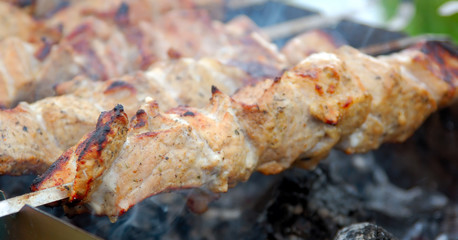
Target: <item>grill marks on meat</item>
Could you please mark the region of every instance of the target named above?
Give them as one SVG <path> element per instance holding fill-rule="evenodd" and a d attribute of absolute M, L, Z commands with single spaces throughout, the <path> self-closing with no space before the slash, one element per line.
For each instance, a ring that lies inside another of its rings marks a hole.
<path fill-rule="evenodd" d="M 46 173 L 35 182 L 42 182 L 52 180 L 53 185 L 58 185 L 71 180 L 77 188 L 73 188 L 74 191 L 71 192 L 71 201 L 77 201 L 89 195 L 90 189 L 85 187 L 88 185 L 97 186 L 99 182 L 96 179 L 102 175 L 106 167 L 110 165 L 117 156 L 122 145 L 126 139 L 128 120 L 127 115 L 125 114 L 122 106 L 118 105 L 112 110 L 108 112 L 103 112 L 98 119 L 96 130 L 89 133 L 84 136 L 77 145 L 79 147 L 73 147 L 66 151 L 53 165 L 47 172 L 52 172 L 58 170 L 69 173 L 77 173 L 75 174 L 62 174 L 53 179 L 48 178 Z M 47 187 L 44 185 L 34 184 L 31 189 L 36 189 L 39 187 Z"/>
<path fill-rule="evenodd" d="M 32 104 L 21 103 L 19 107 L 12 110 L 0 110 L 0 129 L 2 133 L 3 139 L 0 143 L 0 174 L 10 174 L 17 175 L 29 173 L 42 173 L 66 149 L 76 144 L 80 138 L 93 129 L 95 125 L 100 112 L 111 108 L 117 104 L 122 104 L 127 115 L 134 116 L 146 97 L 156 98 L 163 109 L 168 109 L 179 104 L 200 107 L 206 104 L 211 96 L 209 90 L 212 85 L 218 86 L 225 92 L 232 94 L 250 78 L 246 73 L 234 67 L 224 65 L 213 59 L 196 60 L 183 58 L 164 62 L 158 62 L 147 71 L 102 82 L 96 82 L 84 77 L 78 77 L 71 81 L 60 84 L 54 90 L 63 96 L 45 98 Z M 28 133 L 22 130 L 23 125 L 28 128 Z M 34 132 L 39 128 L 40 134 Z M 15 124 L 19 119 L 19 125 Z"/>
<path fill-rule="evenodd" d="M 132 121 L 127 140 L 120 154 L 110 167 L 103 179 L 102 183 L 93 194 L 91 198 L 98 200 L 93 208 L 101 208 L 98 202 L 104 202 L 110 205 L 121 205 L 122 207 L 109 214 L 115 216 L 120 211 L 124 211 L 142 199 L 150 195 L 182 188 L 192 188 L 205 185 L 214 192 L 223 192 L 239 181 L 247 179 L 256 166 L 256 154 L 250 141 L 242 131 L 241 125 L 237 123 L 237 117 L 227 111 L 233 103 L 229 97 L 218 91 L 213 96 L 211 105 L 204 109 L 188 109 L 195 116 L 186 116 L 178 109 L 172 110 L 176 113 L 163 114 L 159 111 L 156 104 L 152 103 L 147 104 L 142 107 L 144 113 L 140 112 Z M 138 123 L 147 119 L 143 127 Z M 122 182 L 126 187 L 118 186 Z M 99 209 L 101 214 L 105 209 Z M 234 133 L 240 131 L 236 136 Z M 117 178 L 122 175 L 122 179 Z M 121 197 L 117 194 L 125 195 Z"/>
<path fill-rule="evenodd" d="M 366 151 L 377 147 L 384 141 L 403 141 L 436 107 L 435 88 L 426 89 L 422 82 L 436 82 L 441 79 L 424 79 L 417 81 L 402 76 L 411 76 L 401 72 L 402 65 L 390 65 L 385 58 L 372 58 L 345 46 L 334 54 L 322 53 L 312 55 L 274 81 L 266 80 L 248 88 L 255 91 L 240 91 L 231 98 L 213 87 L 211 103 L 203 108 L 178 107 L 164 113 L 159 110 L 157 103 L 151 102 L 143 105 L 131 122 L 127 138 L 118 156 L 106 170 L 99 185 L 92 188 L 92 194 L 81 201 L 91 206 L 95 213 L 114 217 L 126 211 L 133 205 L 151 195 L 182 188 L 206 187 L 215 192 L 223 192 L 238 182 L 247 180 L 255 169 L 267 174 L 277 173 L 295 164 L 310 169 L 335 146 L 348 152 Z M 56 168 L 46 174 L 46 179 L 40 182 L 36 189 L 55 186 L 55 176 L 74 175 L 76 170 L 68 172 Z M 398 54 L 398 58 L 407 57 L 412 53 L 408 50 Z M 84 191 L 92 186 L 84 186 L 73 191 Z M 454 65 L 442 71 L 455 71 Z M 458 94 L 448 101 L 457 100 Z M 457 60 L 441 59 L 445 62 Z M 456 88 L 456 84 L 447 86 Z"/>
<path fill-rule="evenodd" d="M 128 119 L 121 105 L 117 105 L 111 112 L 104 112 L 100 117 L 97 124 L 95 132 L 91 133 L 89 138 L 84 143 L 79 145 L 83 149 L 75 149 L 78 156 L 76 174 L 73 185 L 77 187 L 72 188 L 70 201 L 77 201 L 88 197 L 91 188 L 96 188 L 100 183 L 101 178 L 100 178 L 108 166 L 110 166 L 119 153 L 123 144 L 126 140 L 127 133 Z"/>

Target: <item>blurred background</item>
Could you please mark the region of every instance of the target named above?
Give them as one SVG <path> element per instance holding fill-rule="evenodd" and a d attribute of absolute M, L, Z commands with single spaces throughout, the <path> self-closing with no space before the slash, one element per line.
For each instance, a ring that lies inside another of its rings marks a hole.
<path fill-rule="evenodd" d="M 356 22 L 368 24 L 375 27 L 379 27 L 395 31 L 403 31 L 411 35 L 416 35 L 428 33 L 443 34 L 449 35 L 456 43 L 458 40 L 458 1 L 444 0 L 352 0 L 346 1 L 326 0 L 318 1 L 296 0 L 291 0 L 290 2 L 306 8 L 315 10 L 324 16 L 345 18 L 350 19 Z"/>

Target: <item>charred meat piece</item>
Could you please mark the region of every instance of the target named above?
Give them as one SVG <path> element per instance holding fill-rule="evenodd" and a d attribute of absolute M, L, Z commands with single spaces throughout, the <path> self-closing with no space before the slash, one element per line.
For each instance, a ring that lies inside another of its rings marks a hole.
<path fill-rule="evenodd" d="M 434 98 L 436 88 L 427 89 L 423 82 L 447 81 L 452 92 L 456 89 L 455 65 L 441 65 L 441 76 L 452 76 L 451 79 L 426 74 L 420 82 L 405 77 L 414 73 L 401 73 L 401 66 L 389 64 L 385 58 L 373 58 L 348 47 L 343 47 L 334 54 L 326 53 L 313 54 L 275 80 L 266 80 L 248 88 L 253 91 L 240 91 L 231 98 L 213 87 L 210 104 L 203 108 L 180 107 L 172 109 L 165 113 L 159 110 L 157 104 L 151 101 L 143 105 L 131 121 L 127 138 L 118 156 L 99 179 L 97 186 L 86 185 L 72 191 L 91 191 L 91 195 L 81 201 L 86 203 L 97 213 L 115 217 L 149 196 L 176 189 L 203 187 L 215 192 L 224 192 L 238 182 L 247 180 L 254 170 L 267 174 L 278 173 L 293 165 L 311 169 L 336 146 L 347 152 L 362 152 L 377 148 L 381 143 L 389 141 L 402 141 L 414 131 L 428 115 L 437 108 L 437 101 L 451 103 L 458 98 L 458 94 L 438 100 Z M 55 186 L 60 175 L 73 176 L 78 174 L 78 170 L 52 168 L 33 185 L 35 190 Z M 445 62 L 455 62 L 453 49 L 440 47 L 440 52 L 444 51 L 449 54 L 431 55 Z M 395 56 L 409 58 L 410 49 Z M 65 183 L 75 181 L 71 177 Z"/>
<path fill-rule="evenodd" d="M 74 179 L 74 185 L 81 187 L 75 189 L 83 190 L 85 186 L 90 183 L 94 184 L 93 181 L 97 181 L 97 177 L 102 175 L 107 165 L 108 167 L 118 154 L 120 149 L 126 138 L 128 119 L 121 105 L 118 105 L 112 110 L 101 114 L 97 122 L 96 130 L 89 133 L 84 136 L 77 145 L 80 146 L 71 148 L 64 153 L 48 171 L 51 172 L 57 169 L 64 170 L 68 173 L 72 172 L 77 172 L 77 174 L 71 175 L 62 174 L 57 178 L 55 178 L 53 184 L 58 184 Z M 76 200 L 83 197 L 87 197 L 89 189 L 85 191 L 72 191 L 72 200 Z M 42 181 L 47 180 L 44 177 Z"/>
<path fill-rule="evenodd" d="M 128 121 L 127 115 L 125 114 L 121 105 L 117 105 L 112 111 L 102 113 L 98 121 L 96 128 L 96 132 L 90 133 L 87 139 L 84 143 L 78 145 L 83 147 L 75 150 L 75 156 L 78 156 L 76 170 L 76 174 L 73 185 L 76 186 L 71 193 L 70 201 L 73 201 L 83 199 L 89 197 L 91 189 L 97 187 L 100 183 L 101 177 L 105 172 L 106 168 L 111 165 L 118 155 L 123 145 L 126 140 Z"/>

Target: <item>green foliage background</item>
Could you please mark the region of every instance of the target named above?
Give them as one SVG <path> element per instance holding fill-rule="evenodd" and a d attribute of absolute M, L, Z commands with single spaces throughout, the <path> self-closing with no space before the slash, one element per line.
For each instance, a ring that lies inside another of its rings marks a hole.
<path fill-rule="evenodd" d="M 407 26 L 404 30 L 411 35 L 417 35 L 425 33 L 435 33 L 446 34 L 450 36 L 454 41 L 454 42 L 458 43 L 458 12 L 450 16 L 440 16 L 438 13 L 438 8 L 443 4 L 450 0 L 413 0 L 415 7 L 415 14 L 411 22 Z M 399 6 L 401 0 L 382 0 L 386 18 L 389 19 L 393 17 L 396 13 Z"/>

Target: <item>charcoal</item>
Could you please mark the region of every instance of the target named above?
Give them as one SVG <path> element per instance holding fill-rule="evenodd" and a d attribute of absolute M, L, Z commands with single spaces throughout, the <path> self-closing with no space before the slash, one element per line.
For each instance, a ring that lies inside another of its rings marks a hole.
<path fill-rule="evenodd" d="M 334 182 L 329 175 L 329 171 L 326 165 L 322 164 L 313 171 L 308 171 L 297 169 L 293 169 L 286 172 L 284 178 L 277 187 L 271 201 L 267 204 L 264 212 L 260 217 L 259 224 L 263 225 L 267 234 L 270 239 L 287 239 L 294 238 L 317 239 L 331 239 L 339 229 L 352 223 L 369 220 L 369 216 L 364 213 L 363 203 L 356 193 L 339 182 Z"/>
<path fill-rule="evenodd" d="M 398 238 L 393 237 L 390 233 L 381 227 L 374 224 L 368 223 L 360 223 L 356 224 L 353 224 L 340 230 L 334 239 L 335 240 L 395 240 Z"/>

